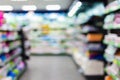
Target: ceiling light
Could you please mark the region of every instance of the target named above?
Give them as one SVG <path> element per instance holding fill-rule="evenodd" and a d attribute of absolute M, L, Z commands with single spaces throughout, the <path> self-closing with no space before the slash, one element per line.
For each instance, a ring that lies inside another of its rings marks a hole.
<path fill-rule="evenodd" d="M 34 5 L 24 5 L 23 7 L 22 5 L 22 10 L 27 11 L 33 11 L 37 10 L 37 7 Z"/>
<path fill-rule="evenodd" d="M 47 5 L 46 8 L 46 10 L 60 10 L 61 8 L 61 6 L 59 5 Z"/>
<path fill-rule="evenodd" d="M 13 7 L 9 5 L 0 5 L 0 10 L 3 11 L 12 11 L 13 9 Z"/>
<path fill-rule="evenodd" d="M 13 1 L 28 1 L 26 0 L 10 0 Z"/>
<path fill-rule="evenodd" d="M 73 16 L 82 4 L 79 0 L 77 3 L 76 1 L 76 3 L 68 13 L 68 16 L 71 17 Z"/>

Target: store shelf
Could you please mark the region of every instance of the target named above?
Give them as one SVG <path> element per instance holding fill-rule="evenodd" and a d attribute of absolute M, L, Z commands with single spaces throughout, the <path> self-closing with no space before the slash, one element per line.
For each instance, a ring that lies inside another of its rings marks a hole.
<path fill-rule="evenodd" d="M 99 53 L 104 52 L 104 49 L 92 50 L 94 49 L 87 49 L 88 51 L 93 52 L 98 52 Z"/>
<path fill-rule="evenodd" d="M 120 78 L 112 74 L 109 75 L 111 76 L 113 80 L 120 80 Z"/>
<path fill-rule="evenodd" d="M 15 38 L 17 39 L 11 39 L 13 40 L 7 39 L 0 41 L 1 42 L 11 42 L 16 41 L 21 39 L 19 38 Z"/>
<path fill-rule="evenodd" d="M 12 68 L 11 70 L 13 70 L 22 60 L 23 59 L 20 60 L 16 63 L 15 64 Z"/>
<path fill-rule="evenodd" d="M 27 69 L 27 66 L 25 66 L 25 68 L 18 74 L 14 80 L 19 80 L 22 75 L 24 74 Z"/>
<path fill-rule="evenodd" d="M 87 38 L 81 39 L 79 38 L 78 40 L 82 41 L 82 42 L 87 44 L 88 43 L 98 43 L 102 42 L 102 40 L 100 41 L 88 41 Z"/>
<path fill-rule="evenodd" d="M 8 59 L 4 62 L 2 63 L 0 63 L 0 67 L 2 67 L 7 64 L 12 60 L 16 58 L 22 54 L 20 52 L 19 54 L 13 55 Z"/>
<path fill-rule="evenodd" d="M 7 72 L 8 72 L 14 69 L 21 61 L 20 59 L 18 62 L 11 66 L 12 65 L 8 64 L 10 67 L 11 68 L 7 69 L 6 73 Z M 2 67 L 1 70 L 0 74 L 4 73 L 4 66 L 2 70 Z M 5 66 L 6 66 L 6 65 L 5 64 Z"/>
<path fill-rule="evenodd" d="M 116 47 L 116 48 L 120 48 L 119 42 L 118 44 L 116 44 L 103 41 L 104 43 L 104 44 Z"/>
<path fill-rule="evenodd" d="M 83 34 L 96 33 L 103 33 L 104 31 L 104 30 L 98 27 L 93 27 L 94 26 L 90 27 L 90 25 L 88 30 L 84 29 L 86 30 L 82 29 L 84 30 L 80 30 L 80 33 Z M 92 28 L 93 30 L 90 29 Z"/>
<path fill-rule="evenodd" d="M 88 75 L 84 76 L 86 75 L 83 76 L 88 80 L 104 80 L 105 75 L 95 75 L 91 76 L 90 74 L 90 76 Z"/>
<path fill-rule="evenodd" d="M 20 45 L 16 46 L 15 46 L 11 48 L 10 49 L 8 52 L 4 51 L 0 51 L 0 54 L 10 53 L 12 51 L 22 46 Z"/>
<path fill-rule="evenodd" d="M 117 26 L 113 24 L 111 25 L 113 26 L 108 26 L 104 27 L 106 26 L 102 27 L 106 30 L 120 30 L 120 25 L 117 25 Z"/>
<path fill-rule="evenodd" d="M 115 27 L 117 28 L 111 27 L 104 27 L 105 30 L 116 30 L 120 29 L 120 27 Z"/>
<path fill-rule="evenodd" d="M 80 63 L 73 55 L 73 61 L 76 66 L 77 69 L 80 70 L 80 74 L 81 74 L 88 80 L 104 80 L 104 76 L 106 75 L 88 75 L 84 74 L 84 71 L 80 64 L 78 63 Z M 80 57 L 80 59 L 81 59 L 81 58 Z"/>
<path fill-rule="evenodd" d="M 14 30 L 6 29 L 0 29 L 0 32 L 18 32 L 19 30 L 18 29 Z"/>
<path fill-rule="evenodd" d="M 90 31 L 88 32 L 81 32 L 81 34 L 86 35 L 91 33 L 94 34 L 99 33 L 103 33 L 99 31 Z"/>
<path fill-rule="evenodd" d="M 21 45 L 16 45 L 18 46 L 11 47 L 9 51 L 9 52 L 19 47 L 21 47 Z"/>
<path fill-rule="evenodd" d="M 105 13 L 103 16 L 105 17 L 110 14 L 116 13 L 120 11 L 120 9 L 115 10 L 110 12 Z"/>

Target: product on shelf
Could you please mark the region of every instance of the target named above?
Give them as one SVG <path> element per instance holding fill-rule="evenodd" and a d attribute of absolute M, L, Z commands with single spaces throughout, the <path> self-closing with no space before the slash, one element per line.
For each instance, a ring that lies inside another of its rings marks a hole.
<path fill-rule="evenodd" d="M 106 9 L 107 9 L 109 13 L 109 10 L 111 14 L 108 13 L 106 16 L 104 21 L 105 23 L 103 27 L 107 30 L 107 34 L 105 36 L 103 41 L 105 45 L 106 43 L 107 47 L 105 50 L 105 52 L 104 56 L 108 64 L 108 66 L 107 64 L 105 70 L 108 75 L 108 76 L 105 77 L 105 80 L 120 80 L 120 69 L 119 71 L 120 65 L 120 36 L 119 32 L 120 34 L 119 28 L 120 30 L 120 15 L 119 11 L 120 7 L 119 4 L 119 0 L 117 0 L 113 2 L 108 5 Z"/>
<path fill-rule="evenodd" d="M 103 59 L 103 54 L 98 52 L 88 52 L 90 51 L 86 52 L 86 54 L 89 58 L 90 59 L 103 60 L 104 58 Z"/>
<path fill-rule="evenodd" d="M 24 68 L 25 67 L 24 62 L 23 63 L 21 57 L 17 57 L 19 58 L 16 58 L 11 61 L 6 65 L 2 68 L 1 67 L 0 73 L 0 77 L 1 75 L 0 79 L 4 79 L 3 80 L 7 78 L 11 78 L 12 80 L 16 78 L 18 74 L 22 73 L 21 72 Z"/>
<path fill-rule="evenodd" d="M 106 75 L 105 80 L 113 80 L 111 76 L 107 76 Z"/>
<path fill-rule="evenodd" d="M 113 61 L 115 56 L 114 55 L 117 50 L 118 49 L 113 46 L 108 46 L 105 50 L 105 54 L 104 55 L 105 59 L 109 62 L 112 62 Z"/>
<path fill-rule="evenodd" d="M 96 34 L 98 33 L 94 34 L 91 34 L 91 33 L 87 35 L 87 40 L 90 41 L 101 41 L 103 37 L 103 34 L 98 34 L 100 33 Z"/>
<path fill-rule="evenodd" d="M 85 33 L 94 32 L 100 31 L 98 29 L 93 26 L 87 25 L 83 27 L 81 31 L 81 32 Z"/>
<path fill-rule="evenodd" d="M 119 0 L 116 0 L 108 4 L 105 11 L 107 12 L 105 13 L 107 13 L 120 9 L 120 7 L 119 2 L 120 4 Z"/>
<path fill-rule="evenodd" d="M 116 34 L 107 34 L 109 35 L 105 35 L 104 43 L 110 45 L 112 45 L 119 48 L 120 46 L 120 37 Z"/>
<path fill-rule="evenodd" d="M 15 66 L 15 68 L 7 73 L 7 76 L 13 78 L 11 79 L 16 79 L 16 77 L 20 74 L 23 69 L 24 71 L 25 66 L 24 62 L 20 62 L 19 64 Z"/>
<path fill-rule="evenodd" d="M 17 32 L 13 32 L 9 31 L 11 32 L 0 32 L 0 42 L 4 41 L 2 42 L 6 41 L 9 41 L 19 39 L 18 33 Z"/>
<path fill-rule="evenodd" d="M 111 14 L 105 17 L 104 23 L 105 21 L 104 28 L 107 29 L 119 29 L 120 27 L 120 13 L 115 13 L 117 14 Z"/>
<path fill-rule="evenodd" d="M 92 43 L 88 44 L 87 48 L 88 46 L 88 50 L 93 51 L 103 51 L 103 45 L 98 43 Z"/>

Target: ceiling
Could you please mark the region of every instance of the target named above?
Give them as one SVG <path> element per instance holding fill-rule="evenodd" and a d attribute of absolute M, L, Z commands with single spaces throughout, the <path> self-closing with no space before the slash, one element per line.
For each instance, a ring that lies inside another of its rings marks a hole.
<path fill-rule="evenodd" d="M 74 0 L 33 0 L 21 1 L 17 1 L 5 0 L 1 0 L 0 3 L 0 5 L 10 5 L 14 7 L 14 10 L 21 10 L 21 7 L 24 5 L 36 5 L 37 6 L 37 10 L 45 11 L 46 9 L 46 5 L 52 5 L 57 4 L 61 6 L 61 9 L 59 10 L 68 10 L 70 6 Z"/>

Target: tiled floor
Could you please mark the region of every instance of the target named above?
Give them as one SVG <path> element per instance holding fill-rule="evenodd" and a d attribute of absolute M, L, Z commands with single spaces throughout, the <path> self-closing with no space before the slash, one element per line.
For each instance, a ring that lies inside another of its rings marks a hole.
<path fill-rule="evenodd" d="M 75 65 L 74 64 L 71 59 L 72 58 L 70 58 L 66 56 L 47 56 L 49 57 L 44 56 L 40 57 L 42 56 L 34 56 L 34 57 L 32 56 L 30 61 L 29 62 L 29 67 L 27 71 L 23 76 L 21 79 L 22 80 L 85 80 L 78 72 Z"/>

